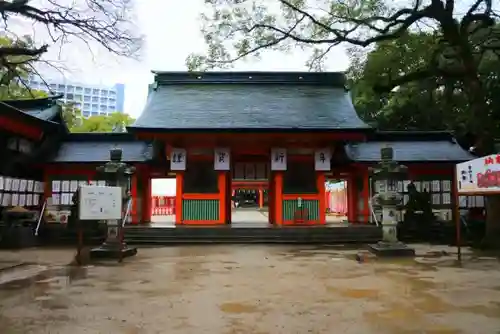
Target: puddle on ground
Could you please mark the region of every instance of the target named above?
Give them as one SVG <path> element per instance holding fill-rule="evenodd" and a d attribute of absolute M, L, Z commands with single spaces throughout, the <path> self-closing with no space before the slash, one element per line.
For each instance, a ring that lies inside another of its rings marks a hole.
<path fill-rule="evenodd" d="M 330 292 L 336 293 L 342 296 L 343 297 L 355 299 L 375 299 L 379 297 L 380 291 L 376 289 L 359 289 L 343 288 L 327 287 L 327 291 Z"/>
<path fill-rule="evenodd" d="M 254 313 L 259 311 L 259 309 L 255 306 L 241 303 L 231 302 L 227 302 L 229 303 L 224 303 L 219 306 L 220 310 L 225 313 L 239 314 L 244 313 Z"/>
<path fill-rule="evenodd" d="M 34 265 L 19 267 L 19 270 L 14 270 L 0 274 L 0 291 L 12 290 L 25 288 L 36 285 L 41 287 L 54 285 L 65 286 L 70 285 L 75 281 L 87 278 L 88 276 L 88 268 L 86 267 L 67 266 L 63 267 L 48 269 L 46 266 Z"/>

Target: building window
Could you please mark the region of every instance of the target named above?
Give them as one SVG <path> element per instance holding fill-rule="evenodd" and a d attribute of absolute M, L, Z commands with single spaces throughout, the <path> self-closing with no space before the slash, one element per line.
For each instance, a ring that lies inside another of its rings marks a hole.
<path fill-rule="evenodd" d="M 90 96 L 84 96 L 84 101 L 86 102 L 90 102 L 91 100 Z"/>
<path fill-rule="evenodd" d="M 99 89 L 93 89 L 92 92 L 93 95 L 99 95 Z"/>
<path fill-rule="evenodd" d="M 84 91 L 85 94 L 89 94 L 90 95 L 92 91 L 91 90 L 90 88 L 85 88 Z"/>

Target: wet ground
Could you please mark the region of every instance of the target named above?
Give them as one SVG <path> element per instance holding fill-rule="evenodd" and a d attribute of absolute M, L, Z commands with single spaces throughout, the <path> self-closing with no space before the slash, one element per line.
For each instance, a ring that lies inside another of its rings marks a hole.
<path fill-rule="evenodd" d="M 293 246 L 233 246 L 201 246 L 140 249 L 138 255 L 121 264 L 103 263 L 81 268 L 67 266 L 75 252 L 68 250 L 29 250 L 17 252 L 0 252 L 1 261 L 32 261 L 14 269 L 0 271 L 0 333 L 72 333 L 170 333 L 256 333 L 385 333 L 500 333 L 500 264 L 497 258 L 467 253 L 461 266 L 451 256 L 441 253 L 439 248 L 418 247 L 418 253 L 427 255 L 416 260 L 378 260 L 367 256 L 361 263 L 355 260 L 356 251 L 331 247 L 316 248 Z"/>

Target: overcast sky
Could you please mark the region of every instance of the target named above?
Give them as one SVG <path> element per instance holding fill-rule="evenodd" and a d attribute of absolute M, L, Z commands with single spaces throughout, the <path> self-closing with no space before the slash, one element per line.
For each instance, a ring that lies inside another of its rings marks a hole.
<path fill-rule="evenodd" d="M 140 61 L 124 59 L 117 59 L 105 53 L 94 54 L 94 58 L 89 52 L 65 52 L 63 59 L 68 70 L 66 75 L 72 80 L 93 83 L 105 83 L 109 84 L 120 82 L 126 84 L 125 101 L 125 112 L 134 117 L 139 116 L 145 104 L 147 95 L 147 85 L 152 82 L 151 70 L 168 70 L 181 71 L 186 70 L 185 59 L 190 53 L 204 50 L 204 44 L 200 29 L 200 21 L 199 16 L 204 8 L 203 0 L 168 1 L 164 0 L 138 0 L 136 7 L 138 21 L 137 25 L 145 36 L 146 40 Z M 241 62 L 236 65 L 235 70 L 272 70 L 276 71 L 297 70 L 308 70 L 304 65 L 308 55 L 298 50 L 287 55 L 279 53 L 267 53 L 258 61 Z M 327 69 L 333 71 L 344 71 L 348 65 L 348 60 L 342 47 L 338 47 L 331 53 L 327 65 Z"/>

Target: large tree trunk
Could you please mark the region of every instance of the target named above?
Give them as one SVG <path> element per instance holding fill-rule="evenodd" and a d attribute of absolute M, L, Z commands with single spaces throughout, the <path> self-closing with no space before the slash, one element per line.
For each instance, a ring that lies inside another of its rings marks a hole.
<path fill-rule="evenodd" d="M 463 76 L 462 78 L 465 92 L 469 101 L 471 110 L 467 126 L 478 138 L 476 146 L 477 153 L 481 155 L 487 155 L 495 153 L 494 142 L 495 138 L 494 127 L 494 123 L 490 119 L 489 110 L 479 74 L 478 65 L 474 58 L 471 46 L 467 34 L 460 30 L 458 23 L 450 17 L 442 23 L 443 32 L 448 42 L 456 47 L 463 69 Z M 483 247 L 500 248 L 500 194 L 486 196 L 486 223 L 485 236 L 482 242 Z"/>
<path fill-rule="evenodd" d="M 486 224 L 485 235 L 481 243 L 481 248 L 500 248 L 500 195 L 490 195 L 486 197 Z"/>

